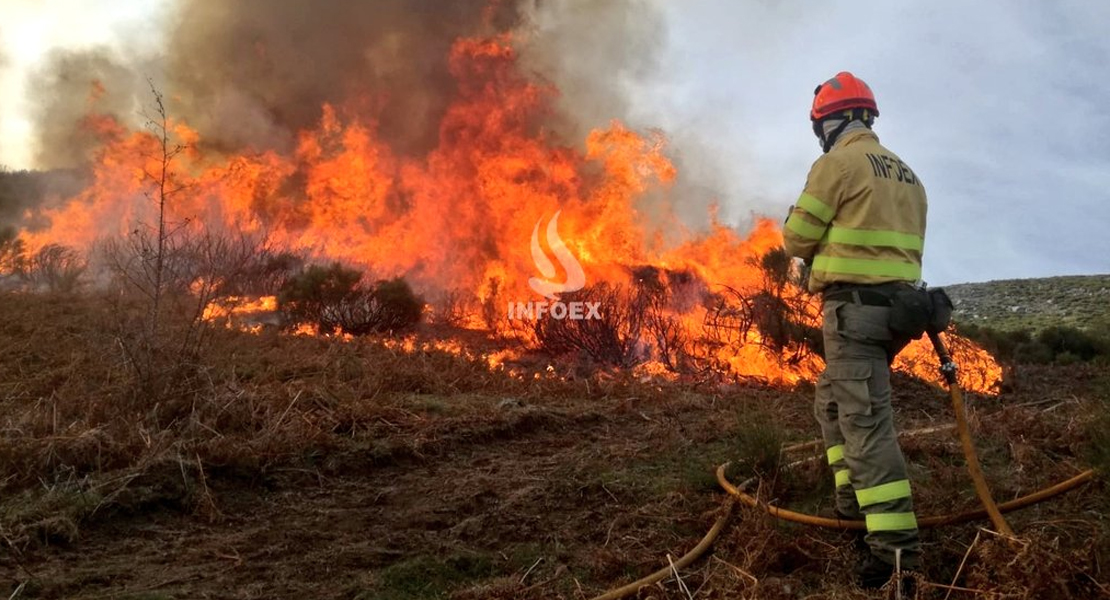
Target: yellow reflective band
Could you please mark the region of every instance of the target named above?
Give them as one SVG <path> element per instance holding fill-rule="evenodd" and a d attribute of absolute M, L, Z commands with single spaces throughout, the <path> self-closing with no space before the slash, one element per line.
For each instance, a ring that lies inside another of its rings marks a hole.
<path fill-rule="evenodd" d="M 868 230 L 833 227 L 829 229 L 828 239 L 829 243 L 836 243 L 877 247 L 894 247 L 908 250 L 923 251 L 924 239 L 919 235 L 883 230 Z"/>
<path fill-rule="evenodd" d="M 844 455 L 844 445 L 836 445 L 827 449 L 828 464 L 831 465 L 843 459 Z"/>
<path fill-rule="evenodd" d="M 826 225 L 815 225 L 806 221 L 799 215 L 794 214 L 786 222 L 787 228 L 802 237 L 813 240 L 819 240 L 825 235 Z"/>
<path fill-rule="evenodd" d="M 916 518 L 914 512 L 906 512 L 904 513 L 889 513 L 867 514 L 865 518 L 868 532 L 914 530 L 918 528 Z"/>
<path fill-rule="evenodd" d="M 907 498 L 911 496 L 910 481 L 903 479 L 868 488 L 856 490 L 856 495 L 857 501 L 860 507 L 864 507 L 880 503 L 903 498 Z"/>
<path fill-rule="evenodd" d="M 836 487 L 839 487 L 850 484 L 850 470 L 846 469 L 835 472 L 835 483 Z"/>
<path fill-rule="evenodd" d="M 872 259 L 858 259 L 822 256 L 816 256 L 812 265 L 813 270 L 831 273 L 861 275 L 885 277 L 893 277 L 910 281 L 921 279 L 921 265 L 899 261 Z"/>
<path fill-rule="evenodd" d="M 800 207 L 819 219 L 822 223 L 827 223 L 831 220 L 836 210 L 815 197 L 807 193 L 802 193 L 797 202 L 796 206 Z"/>

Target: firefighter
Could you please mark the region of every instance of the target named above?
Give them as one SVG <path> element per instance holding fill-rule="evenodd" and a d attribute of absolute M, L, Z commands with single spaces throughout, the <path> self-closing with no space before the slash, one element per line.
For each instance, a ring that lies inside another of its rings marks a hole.
<path fill-rule="evenodd" d="M 908 473 L 893 424 L 889 364 L 908 340 L 896 339 L 888 327 L 893 294 L 901 287 L 920 283 L 927 205 L 923 183 L 904 161 L 880 144 L 871 127 L 879 112 L 873 93 L 865 82 L 845 71 L 816 87 L 810 117 L 823 153 L 812 166 L 803 192 L 784 223 L 784 242 L 788 254 L 804 259 L 809 271 L 808 288 L 823 297 L 823 332 L 826 366 L 816 385 L 815 415 L 820 425 L 836 487 L 836 512 L 840 518 L 866 520 L 868 554 L 857 567 L 860 585 L 866 588 L 878 588 L 889 582 L 897 560 L 903 570 L 918 570 L 921 565 L 921 550 Z"/>

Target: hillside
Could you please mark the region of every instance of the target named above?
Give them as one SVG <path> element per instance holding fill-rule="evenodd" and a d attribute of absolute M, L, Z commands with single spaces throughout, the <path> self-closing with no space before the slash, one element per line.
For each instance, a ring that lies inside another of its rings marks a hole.
<path fill-rule="evenodd" d="M 1039 330 L 1052 325 L 1063 325 L 1086 329 L 1094 325 L 1110 326 L 1110 275 L 1091 275 L 1087 276 L 1065 276 L 1045 278 L 1001 280 L 945 286 L 955 305 L 954 319 L 959 323 L 983 325 L 1002 330 Z"/>

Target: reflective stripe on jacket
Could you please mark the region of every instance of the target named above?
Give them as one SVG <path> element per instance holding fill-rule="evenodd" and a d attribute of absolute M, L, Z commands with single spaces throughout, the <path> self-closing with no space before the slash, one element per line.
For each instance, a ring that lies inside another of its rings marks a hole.
<path fill-rule="evenodd" d="M 790 255 L 812 260 L 809 289 L 817 293 L 832 283 L 880 283 L 894 281 L 915 281 L 920 279 L 926 222 L 927 200 L 923 185 L 914 172 L 894 154 L 881 145 L 876 135 L 870 129 L 846 132 L 832 149 L 813 164 L 804 190 L 787 220 L 784 229 L 784 245 Z"/>

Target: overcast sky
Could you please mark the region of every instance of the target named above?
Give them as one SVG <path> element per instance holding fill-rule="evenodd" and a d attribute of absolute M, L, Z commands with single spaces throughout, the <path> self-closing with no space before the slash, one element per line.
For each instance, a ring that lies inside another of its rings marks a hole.
<path fill-rule="evenodd" d="M 625 81 L 633 100 L 632 114 L 615 116 L 641 126 L 656 126 L 667 132 L 684 174 L 718 189 L 726 221 L 741 224 L 754 212 L 781 218 L 800 190 L 810 165 L 820 152 L 806 117 L 814 86 L 842 69 L 866 79 L 876 94 L 881 114 L 875 128 L 883 143 L 910 164 L 926 185 L 930 203 L 924 277 L 933 284 L 1069 274 L 1110 273 L 1110 88 L 1110 2 L 1103 0 L 1041 2 L 1034 0 L 875 2 L 864 5 L 849 1 L 783 2 L 768 0 L 656 0 L 665 16 L 666 33 L 659 42 L 658 68 Z M 104 2 L 89 0 L 2 0 L 0 26 L 0 164 L 18 168 L 30 164 L 24 77 L 50 47 L 116 43 L 133 47 L 157 44 L 154 22 L 167 6 L 165 1 Z"/>
<path fill-rule="evenodd" d="M 749 207 L 780 216 L 800 191 L 810 164 L 820 153 L 806 116 L 814 87 L 840 70 L 849 70 L 867 81 L 877 96 L 881 116 L 874 127 L 883 143 L 907 162 L 924 181 L 930 200 L 924 277 L 933 284 L 1067 274 L 1110 273 L 1110 81 L 1110 2 L 1103 0 L 1041 2 L 1033 0 L 874 2 L 865 5 L 846 1 L 798 2 L 704 0 L 665 3 L 670 29 L 659 77 L 640 86 L 639 112 L 670 133 L 678 148 L 712 139 L 707 168 L 724 175 L 723 197 L 735 216 Z"/>

